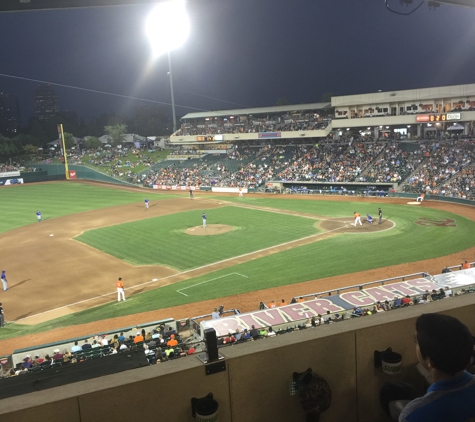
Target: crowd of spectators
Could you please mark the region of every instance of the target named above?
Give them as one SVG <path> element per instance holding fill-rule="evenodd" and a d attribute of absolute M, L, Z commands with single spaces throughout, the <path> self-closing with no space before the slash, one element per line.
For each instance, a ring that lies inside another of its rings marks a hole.
<path fill-rule="evenodd" d="M 143 329 L 136 328 L 135 334 L 126 335 L 122 332 L 111 335 L 99 335 L 74 342 L 71 348 L 56 348 L 47 354 L 30 353 L 25 356 L 22 361 L 5 373 L 3 373 L 3 377 L 9 377 L 23 375 L 53 368 L 61 367 L 73 364 L 79 364 L 87 360 L 99 358 L 119 353 L 128 353 L 132 351 L 144 352 L 149 363 L 154 364 L 164 362 L 168 360 L 186 356 L 193 354 L 201 347 L 197 344 L 190 342 L 185 343 L 180 335 L 171 327 L 167 328 L 162 324 L 147 332 Z"/>
<path fill-rule="evenodd" d="M 327 137 L 319 140 L 314 144 L 303 143 L 271 145 L 248 142 L 244 144 L 235 146 L 225 154 L 210 155 L 200 160 L 195 160 L 184 166 L 180 163 L 167 162 L 168 166 L 149 171 L 146 177 L 142 177 L 141 181 L 146 187 L 154 184 L 192 186 L 260 188 L 268 181 L 301 182 L 341 182 L 396 183 L 408 192 L 450 196 L 470 199 L 474 197 L 475 185 L 474 172 L 475 142 L 470 139 L 439 141 L 398 142 L 382 138 L 378 140 L 363 138 L 341 138 L 337 140 Z"/>
<path fill-rule="evenodd" d="M 177 136 L 209 135 L 271 132 L 294 131 L 303 131 L 325 129 L 331 120 L 329 115 L 322 114 L 322 110 L 314 113 L 309 113 L 277 115 L 271 115 L 264 118 L 262 117 L 245 116 L 209 118 L 183 122 L 180 129 L 174 134 Z"/>

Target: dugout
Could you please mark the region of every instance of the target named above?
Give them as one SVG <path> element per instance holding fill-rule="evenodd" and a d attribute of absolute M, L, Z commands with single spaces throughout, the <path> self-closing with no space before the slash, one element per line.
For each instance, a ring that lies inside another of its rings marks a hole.
<path fill-rule="evenodd" d="M 397 188 L 397 183 L 391 183 L 345 182 L 316 182 L 294 181 L 270 181 L 266 183 L 266 192 L 277 192 L 291 194 L 311 194 L 334 195 L 377 196 L 388 196 L 391 192 Z"/>

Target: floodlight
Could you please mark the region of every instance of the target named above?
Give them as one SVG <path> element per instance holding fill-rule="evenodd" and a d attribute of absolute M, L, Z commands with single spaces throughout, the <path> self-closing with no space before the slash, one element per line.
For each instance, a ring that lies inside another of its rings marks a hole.
<path fill-rule="evenodd" d="M 156 57 L 179 47 L 184 43 L 188 36 L 190 31 L 190 25 L 185 6 L 185 0 L 172 0 L 158 4 L 151 12 L 146 21 L 145 30 L 151 44 L 154 56 Z"/>

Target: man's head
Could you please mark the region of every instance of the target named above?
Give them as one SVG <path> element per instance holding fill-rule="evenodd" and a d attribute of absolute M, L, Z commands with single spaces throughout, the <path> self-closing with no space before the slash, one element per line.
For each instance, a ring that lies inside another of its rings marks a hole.
<path fill-rule="evenodd" d="M 448 375 L 452 376 L 465 369 L 468 365 L 473 352 L 473 338 L 470 332 L 466 326 L 454 317 L 445 315 L 432 313 L 433 314 L 424 314 L 419 317 L 416 322 L 416 333 L 415 338 L 417 345 L 416 349 L 418 358 L 422 365 L 430 369 L 436 369 Z"/>

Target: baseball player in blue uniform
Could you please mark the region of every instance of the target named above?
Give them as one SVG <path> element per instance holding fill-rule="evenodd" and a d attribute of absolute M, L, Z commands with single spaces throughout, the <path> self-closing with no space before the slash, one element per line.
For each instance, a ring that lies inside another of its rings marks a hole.
<path fill-rule="evenodd" d="M 203 213 L 202 216 L 203 224 L 203 228 L 207 228 L 206 227 L 207 218 L 205 213 Z"/>
<path fill-rule="evenodd" d="M 371 215 L 367 214 L 367 222 L 368 224 L 372 224 L 373 222 L 373 217 Z"/>
<path fill-rule="evenodd" d="M 39 223 L 40 222 L 42 221 L 42 216 L 40 211 L 38 209 L 36 213 L 36 215 Z"/>
<path fill-rule="evenodd" d="M 8 290 L 8 281 L 6 277 L 6 270 L 2 270 L 1 277 L 1 278 L 3 285 L 3 290 L 6 291 Z"/>
<path fill-rule="evenodd" d="M 148 209 L 149 207 L 149 200 L 147 197 L 145 200 L 145 208 Z"/>

